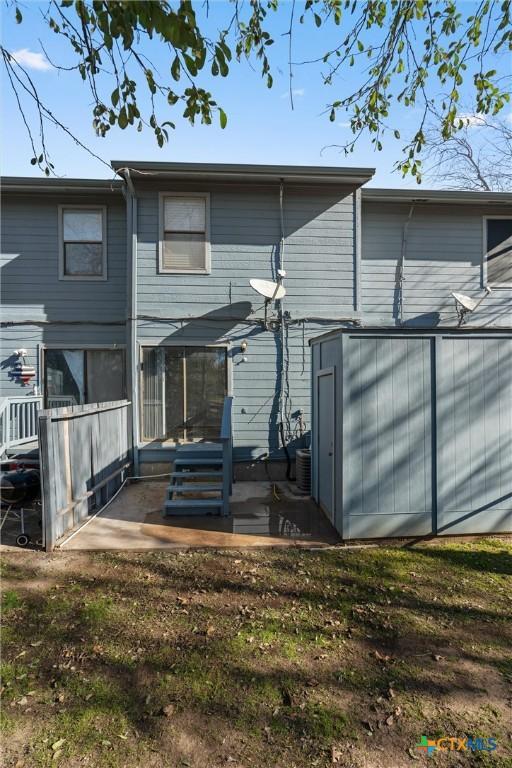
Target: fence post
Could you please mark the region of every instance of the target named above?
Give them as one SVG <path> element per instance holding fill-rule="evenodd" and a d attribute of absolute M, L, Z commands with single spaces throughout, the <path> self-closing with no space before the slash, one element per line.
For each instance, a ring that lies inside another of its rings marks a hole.
<path fill-rule="evenodd" d="M 54 506 L 52 503 L 52 489 L 49 469 L 50 465 L 49 456 L 49 441 L 51 438 L 51 431 L 49 428 L 50 417 L 46 415 L 40 415 L 38 419 L 38 431 L 40 451 L 40 475 L 42 506 L 42 523 L 43 545 L 46 551 L 52 551 L 54 547 L 56 539 L 55 532 L 55 520 L 53 516 L 55 512 Z"/>

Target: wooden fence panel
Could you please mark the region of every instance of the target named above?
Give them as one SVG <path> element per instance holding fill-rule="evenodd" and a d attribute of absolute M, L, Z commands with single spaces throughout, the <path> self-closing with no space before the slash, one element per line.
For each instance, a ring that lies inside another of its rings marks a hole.
<path fill-rule="evenodd" d="M 90 513 L 104 505 L 120 487 L 130 465 L 130 402 L 124 400 L 51 409 L 39 412 L 38 427 L 40 449 L 43 514 L 43 539 L 46 550 L 51 551 L 59 539 L 86 519 Z"/>

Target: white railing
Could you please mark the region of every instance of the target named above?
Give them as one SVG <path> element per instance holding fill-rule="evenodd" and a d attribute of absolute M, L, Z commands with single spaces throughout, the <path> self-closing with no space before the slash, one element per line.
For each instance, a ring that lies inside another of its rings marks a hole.
<path fill-rule="evenodd" d="M 8 397 L 0 401 L 0 456 L 2 456 L 6 449 L 37 439 L 37 432 L 38 412 L 42 407 L 42 396 L 21 396 L 19 397 Z"/>
<path fill-rule="evenodd" d="M 47 409 L 53 408 L 74 406 L 79 404 L 74 396 L 69 396 L 63 395 L 53 396 L 47 395 Z"/>

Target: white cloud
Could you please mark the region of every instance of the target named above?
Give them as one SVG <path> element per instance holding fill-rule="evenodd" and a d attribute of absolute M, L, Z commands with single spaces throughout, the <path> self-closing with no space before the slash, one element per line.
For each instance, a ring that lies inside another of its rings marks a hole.
<path fill-rule="evenodd" d="M 469 128 L 475 127 L 479 127 L 485 124 L 485 120 L 483 116 L 478 114 L 462 114 L 457 116 L 459 120 L 463 120 Z"/>
<path fill-rule="evenodd" d="M 346 129 L 351 127 L 351 123 L 348 121 L 344 122 L 341 122 L 337 125 L 341 128 Z"/>
<path fill-rule="evenodd" d="M 295 97 L 300 97 L 304 96 L 305 92 L 305 88 L 295 88 L 297 89 L 292 89 L 292 96 Z M 287 91 L 280 95 L 282 99 L 289 98 L 291 92 Z"/>
<path fill-rule="evenodd" d="M 506 115 L 505 120 L 505 121 L 511 124 L 512 124 L 512 112 L 510 112 Z"/>
<path fill-rule="evenodd" d="M 48 61 L 42 53 L 33 52 L 26 48 L 11 52 L 11 55 L 16 62 L 22 66 L 29 69 L 44 71 L 52 69 L 52 65 Z"/>

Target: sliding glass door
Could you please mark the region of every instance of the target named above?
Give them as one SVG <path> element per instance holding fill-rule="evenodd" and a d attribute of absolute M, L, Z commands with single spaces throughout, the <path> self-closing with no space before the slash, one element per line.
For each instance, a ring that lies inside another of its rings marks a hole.
<path fill-rule="evenodd" d="M 205 439 L 215 439 L 219 435 L 224 397 L 227 393 L 227 350 L 220 347 L 189 347 L 167 346 L 169 347 L 143 348 L 142 359 L 142 440 L 167 440 L 175 442 L 184 442 Z"/>

